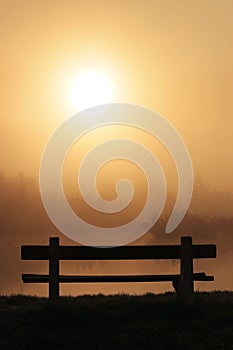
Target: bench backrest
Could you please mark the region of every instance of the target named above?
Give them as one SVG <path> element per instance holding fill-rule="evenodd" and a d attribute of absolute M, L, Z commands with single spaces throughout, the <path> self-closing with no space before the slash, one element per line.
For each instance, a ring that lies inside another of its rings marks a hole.
<path fill-rule="evenodd" d="M 51 257 L 51 251 L 56 252 L 57 258 L 60 260 L 133 260 L 142 259 L 140 260 L 149 259 L 181 259 L 182 244 L 186 242 L 187 239 L 191 240 L 192 250 L 192 258 L 216 258 L 216 246 L 212 244 L 192 245 L 191 237 L 183 237 L 181 240 L 181 245 L 161 245 L 139 246 L 125 246 L 110 248 L 104 248 L 81 246 L 59 246 L 59 238 L 55 237 L 50 237 L 50 246 L 33 246 L 29 245 L 21 247 L 21 259 L 26 260 L 49 260 Z"/>

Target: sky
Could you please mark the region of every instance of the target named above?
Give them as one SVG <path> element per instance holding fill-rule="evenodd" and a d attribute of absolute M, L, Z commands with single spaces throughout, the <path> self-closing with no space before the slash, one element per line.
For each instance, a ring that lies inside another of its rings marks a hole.
<path fill-rule="evenodd" d="M 85 70 L 92 69 L 104 73 L 111 82 L 113 89 L 112 102 L 123 102 L 139 104 L 154 109 L 170 121 L 179 131 L 188 147 L 192 158 L 195 174 L 202 176 L 205 182 L 213 189 L 233 192 L 233 160 L 231 153 L 233 142 L 231 137 L 233 124 L 232 112 L 233 82 L 233 23 L 232 19 L 233 5 L 232 0 L 172 1 L 85 1 L 11 1 L 1 1 L 0 19 L 1 23 L 1 51 L 0 64 L 1 84 L 0 88 L 1 100 L 1 170 L 6 174 L 12 176 L 21 172 L 37 179 L 41 154 L 52 132 L 66 119 L 79 111 L 70 101 L 69 90 L 75 77 Z"/>
<path fill-rule="evenodd" d="M 102 73 L 111 84 L 112 90 L 111 102 L 133 103 L 153 109 L 170 121 L 179 132 L 188 148 L 194 168 L 195 188 L 191 209 L 192 213 L 228 216 L 227 222 L 219 221 L 210 243 L 219 242 L 220 263 L 209 265 L 209 272 L 218 275 L 214 289 L 232 289 L 233 285 L 229 280 L 229 268 L 232 264 L 231 241 L 230 234 L 233 197 L 233 159 L 231 155 L 233 148 L 233 0 L 120 0 L 116 1 L 42 0 L 0 0 L 0 36 L 1 42 L 0 69 L 0 109 L 1 127 L 0 148 L 1 152 L 0 185 L 2 197 L 0 219 L 2 276 L 6 277 L 0 289 L 0 293 L 24 292 L 40 294 L 42 289 L 37 290 L 20 282 L 20 274 L 30 266 L 20 262 L 19 248 L 21 244 L 46 244 L 50 234 L 59 234 L 46 217 L 39 199 L 38 182 L 40 161 L 45 146 L 56 128 L 81 109 L 71 98 L 71 89 L 77 77 L 85 71 L 93 71 Z M 72 197 L 74 185 L 78 196 L 76 172 L 87 150 L 100 140 L 107 140 L 114 136 L 128 136 L 144 144 L 159 158 L 166 175 L 171 192 L 177 189 L 177 176 L 175 167 L 163 146 L 150 135 L 135 129 L 116 127 L 105 127 L 88 133 L 74 145 L 64 164 L 63 178 L 65 192 Z M 122 176 L 129 177 L 137 189 L 141 191 L 126 215 L 131 216 L 138 213 L 145 198 L 145 178 L 134 165 L 120 161 L 109 164 L 98 173 L 98 190 L 108 199 L 114 199 L 114 183 Z M 196 234 L 202 233 L 210 222 L 201 222 L 196 216 L 187 227 L 191 231 L 196 229 Z M 110 222 L 98 218 L 92 213 L 92 221 L 108 226 L 126 220 L 115 215 Z M 74 210 L 81 208 L 84 219 L 90 217 L 86 207 L 71 201 Z M 111 292 L 115 291 L 114 287 L 102 286 L 94 290 Z M 144 241 L 152 245 L 156 240 L 156 236 L 150 236 Z M 92 270 L 92 266 L 80 266 L 80 271 Z M 37 265 L 38 271 L 44 273 L 42 265 Z M 123 291 L 135 291 L 132 286 Z M 139 291 L 149 290 L 145 285 Z M 137 266 L 132 271 L 144 268 Z M 163 272 L 169 272 L 166 265 Z M 211 237 L 211 227 L 207 238 Z M 205 240 L 205 235 L 197 238 Z M 97 270 L 103 267 L 97 264 Z M 10 263 L 6 262 L 9 255 Z"/>

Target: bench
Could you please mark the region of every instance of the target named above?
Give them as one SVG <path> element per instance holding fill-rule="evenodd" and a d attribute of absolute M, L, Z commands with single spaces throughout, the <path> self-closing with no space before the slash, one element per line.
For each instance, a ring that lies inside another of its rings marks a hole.
<path fill-rule="evenodd" d="M 49 274 L 44 275 L 36 274 L 22 274 L 22 279 L 24 283 L 49 283 L 49 300 L 52 304 L 56 304 L 59 298 L 59 283 L 91 283 L 128 282 L 156 282 L 171 281 L 175 290 L 182 299 L 185 305 L 192 305 L 194 294 L 194 281 L 214 281 L 214 276 L 207 276 L 204 272 L 198 273 L 193 273 L 193 259 L 197 259 L 216 258 L 216 245 L 211 244 L 199 245 L 192 245 L 192 237 L 181 237 L 181 245 L 160 245 L 138 246 L 123 246 L 111 248 L 102 248 L 83 246 L 59 246 L 59 237 L 51 237 L 49 246 L 31 246 L 26 245 L 21 247 L 21 260 L 49 260 Z M 146 275 L 59 275 L 59 264 L 60 260 L 148 260 L 151 259 L 180 259 L 180 274 Z"/>

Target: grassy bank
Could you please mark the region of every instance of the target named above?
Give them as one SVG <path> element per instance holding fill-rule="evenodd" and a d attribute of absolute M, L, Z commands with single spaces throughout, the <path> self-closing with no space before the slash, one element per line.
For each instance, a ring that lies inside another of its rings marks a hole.
<path fill-rule="evenodd" d="M 32 350 L 55 349 L 74 350 L 93 349 L 106 350 L 172 349 L 198 350 L 209 349 L 223 350 L 233 349 L 233 293 L 227 292 L 213 292 L 211 293 L 197 293 L 196 298 L 196 305 L 191 311 L 183 310 L 179 300 L 173 292 L 161 295 L 127 296 L 129 295 L 67 297 L 61 298 L 60 306 L 52 310 L 48 305 L 47 300 L 42 298 L 22 296 L 0 297 L 0 350 Z"/>

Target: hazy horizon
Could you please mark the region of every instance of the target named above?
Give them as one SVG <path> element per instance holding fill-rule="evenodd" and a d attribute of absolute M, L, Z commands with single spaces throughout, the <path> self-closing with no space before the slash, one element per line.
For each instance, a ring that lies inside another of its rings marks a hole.
<path fill-rule="evenodd" d="M 38 183 L 22 175 L 18 175 L 13 180 L 1 175 L 0 180 L 1 199 L 0 206 L 1 237 L 0 252 L 0 269 L 1 275 L 0 294 L 24 293 L 28 294 L 47 295 L 47 285 L 24 285 L 21 279 L 21 273 L 46 273 L 49 265 L 45 262 L 27 261 L 20 261 L 20 247 L 24 244 L 48 244 L 50 236 L 59 236 L 62 244 L 78 244 L 70 240 L 60 233 L 50 221 L 42 205 Z M 232 237 L 233 216 L 229 210 L 233 205 L 233 194 L 209 190 L 200 178 L 195 188 L 190 208 L 183 221 L 172 234 L 165 234 L 165 226 L 170 209 L 174 200 L 171 195 L 168 199 L 165 209 L 161 218 L 150 231 L 137 241 L 131 244 L 178 244 L 181 236 L 189 235 L 193 237 L 194 244 L 207 243 L 217 244 L 217 259 L 195 261 L 195 271 L 204 272 L 215 275 L 215 283 L 197 282 L 196 287 L 201 290 L 209 290 L 222 289 L 233 290 L 233 281 L 228 277 L 231 273 L 233 236 Z M 114 262 L 82 262 L 61 262 L 61 271 L 68 274 L 77 273 L 83 274 L 114 273 L 179 273 L 179 263 L 174 261 Z M 151 283 L 147 284 L 75 284 L 61 285 L 61 292 L 65 294 L 89 294 L 102 292 L 109 294 L 120 292 L 136 293 L 140 294 L 149 291 L 157 293 L 167 290 L 172 290 L 171 283 Z M 80 214 L 79 198 L 77 194 L 73 197 L 68 197 L 73 209 Z M 116 225 L 116 217 L 105 214 L 104 221 L 106 225 L 110 227 Z M 103 217 L 95 216 L 90 219 L 97 224 L 103 223 Z M 132 213 L 125 211 L 123 218 L 124 223 L 131 219 Z M 136 207 L 140 207 L 140 196 L 136 200 Z M 82 210 L 82 214 L 85 220 L 85 206 Z M 87 215 L 86 219 L 91 217 Z"/>
<path fill-rule="evenodd" d="M 150 108 L 166 118 L 177 129 L 187 146 L 192 160 L 194 172 L 194 192 L 188 213 L 178 228 L 170 235 L 163 234 L 166 216 L 174 204 L 177 192 L 178 182 L 176 167 L 165 147 L 147 132 L 127 126 L 107 126 L 90 131 L 74 144 L 66 158 L 62 175 L 64 190 L 74 211 L 78 212 L 83 218 L 101 226 L 109 227 L 129 221 L 139 213 L 145 201 L 147 188 L 145 177 L 138 167 L 124 160 L 111 161 L 100 169 L 97 178 L 97 187 L 101 195 L 109 201 L 116 197 L 115 184 L 122 176 L 131 180 L 135 188 L 135 196 L 131 204 L 121 213 L 112 215 L 100 214 L 89 208 L 82 200 L 77 184 L 77 172 L 83 158 L 90 148 L 99 142 L 121 137 L 129 138 L 142 143 L 159 159 L 167 180 L 168 194 L 163 217 L 138 243 L 153 244 L 178 242 L 181 235 L 192 235 L 196 243 L 207 241 L 218 245 L 219 254 L 216 261 L 198 262 L 197 268 L 216 275 L 216 282 L 197 284 L 198 288 L 233 289 L 233 283 L 230 279 L 233 256 L 231 252 L 233 241 L 232 229 L 233 205 L 233 140 L 232 136 L 233 124 L 233 39 L 233 1 L 229 0 L 189 0 L 149 0 L 145 2 L 128 0 L 115 2 L 105 0 L 29 1 L 12 1 L 0 2 L 1 38 L 0 75 L 1 112 L 0 217 L 0 269 L 1 277 L 0 294 L 21 293 L 46 294 L 46 286 L 22 285 L 21 276 L 23 272 L 46 272 L 46 263 L 20 262 L 20 245 L 25 244 L 47 244 L 49 235 L 59 235 L 66 244 L 73 244 L 52 225 L 42 205 L 39 190 L 39 172 L 41 157 L 48 140 L 60 124 L 81 110 L 81 91 L 87 89 L 85 99 L 92 104 L 99 90 L 91 91 L 96 80 L 83 81 L 77 88 L 76 79 L 87 71 L 95 71 L 111 84 L 105 86 L 106 103 L 117 102 L 130 103 Z M 93 286 L 61 286 L 63 293 L 111 292 L 124 290 L 132 292 L 165 290 L 170 285 L 141 285 L 121 286 L 107 285 Z M 92 263 L 76 265 L 64 262 L 62 270 L 71 272 L 93 272 L 117 270 L 116 266 L 96 263 L 94 270 Z M 150 272 L 155 271 L 166 272 L 178 270 L 178 265 L 171 262 L 156 264 L 152 263 L 130 266 L 131 271 Z"/>

